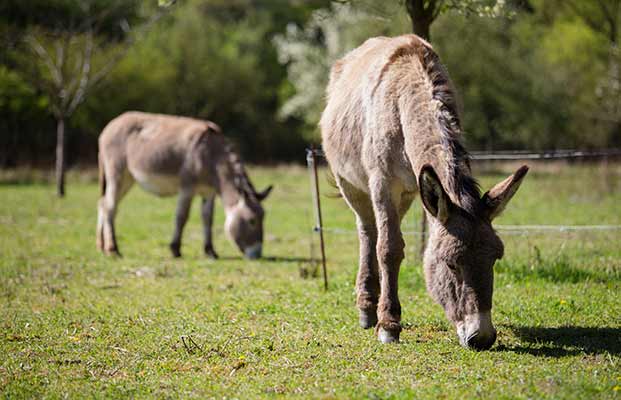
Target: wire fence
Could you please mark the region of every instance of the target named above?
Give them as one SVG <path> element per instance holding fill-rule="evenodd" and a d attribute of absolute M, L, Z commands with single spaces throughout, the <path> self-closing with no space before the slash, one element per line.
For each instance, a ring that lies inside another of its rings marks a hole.
<path fill-rule="evenodd" d="M 502 235 L 527 235 L 530 233 L 563 233 L 593 231 L 621 231 L 621 225 L 495 225 L 494 229 Z M 321 230 L 324 232 L 334 234 L 355 234 L 358 232 L 354 229 L 334 227 L 314 227 L 312 232 L 318 232 Z M 421 236 L 422 232 L 419 230 L 407 230 L 402 230 L 402 235 Z"/>
<path fill-rule="evenodd" d="M 590 161 L 601 160 L 606 161 L 613 159 L 621 158 L 621 149 L 608 149 L 595 151 L 569 150 L 555 150 L 539 152 L 521 151 L 472 152 L 470 156 L 473 161 L 508 161 L 531 160 L 551 161 L 556 160 L 586 160 Z M 494 229 L 502 236 L 523 236 L 547 234 L 566 234 L 580 232 L 610 232 L 621 231 L 621 225 L 543 225 L 526 224 L 522 225 L 495 225 Z M 319 235 L 322 249 L 322 260 L 324 267 L 324 277 L 327 286 L 327 273 L 325 269 L 326 256 L 323 250 L 324 233 L 335 235 L 357 235 L 357 230 L 349 228 L 322 226 L 321 211 L 319 201 L 319 182 L 317 176 L 317 159 L 325 157 L 323 149 L 307 149 L 307 163 L 311 176 L 311 182 L 314 200 L 315 222 L 312 232 Z M 406 225 L 402 231 L 403 235 L 420 237 L 420 249 L 424 249 L 425 241 L 425 216 L 423 211 L 423 222 L 418 229 L 410 225 Z M 314 260 L 314 247 L 311 240 L 311 259 Z"/>
<path fill-rule="evenodd" d="M 525 150 L 497 151 L 476 151 L 470 152 L 470 158 L 475 161 L 508 161 L 531 160 L 589 160 L 601 160 L 621 158 L 621 149 L 614 148 L 608 149 L 591 151 L 579 150 L 549 150 L 536 152 Z M 325 157 L 323 150 L 319 148 L 307 149 L 307 152 L 313 151 L 316 157 Z"/>
<path fill-rule="evenodd" d="M 621 157 L 621 149 L 607 149 L 605 150 L 592 151 L 572 150 L 552 150 L 539 152 L 523 151 L 505 151 L 483 152 L 471 152 L 471 159 L 477 161 L 507 161 L 530 160 L 570 160 L 574 159 L 591 160 L 605 159 Z"/>

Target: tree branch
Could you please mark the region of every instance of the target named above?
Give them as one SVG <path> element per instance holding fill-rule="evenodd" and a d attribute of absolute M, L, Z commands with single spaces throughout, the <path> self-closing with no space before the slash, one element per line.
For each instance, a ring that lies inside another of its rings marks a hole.
<path fill-rule="evenodd" d="M 81 72 L 80 73 L 79 85 L 74 93 L 73 98 L 67 110 L 67 114 L 70 116 L 83 101 L 85 97 L 89 84 L 91 65 L 93 46 L 93 31 L 87 33 L 86 37 L 86 41 L 82 58 L 83 59 Z"/>
<path fill-rule="evenodd" d="M 592 30 L 603 35 L 608 36 L 608 33 L 601 29 L 601 25 L 599 24 L 589 16 L 585 13 L 581 12 L 580 8 L 576 4 L 573 0 L 566 0 L 566 4 L 570 7 L 572 12 L 577 16 L 583 20 Z"/>
<path fill-rule="evenodd" d="M 168 12 L 168 8 L 164 9 L 160 9 L 143 25 L 141 25 L 139 31 L 138 29 L 134 35 L 129 34 L 132 32 L 128 32 L 128 38 L 124 43 L 120 51 L 101 68 L 99 70 L 92 78 L 92 86 L 97 85 L 128 52 L 135 42 L 140 39 L 142 35 L 149 31 L 152 26 Z"/>
<path fill-rule="evenodd" d="M 60 85 L 62 81 L 62 77 L 56 67 L 54 60 L 49 53 L 39 41 L 31 34 L 29 34 L 24 39 L 30 46 L 35 53 L 44 63 L 48 69 L 54 82 Z"/>

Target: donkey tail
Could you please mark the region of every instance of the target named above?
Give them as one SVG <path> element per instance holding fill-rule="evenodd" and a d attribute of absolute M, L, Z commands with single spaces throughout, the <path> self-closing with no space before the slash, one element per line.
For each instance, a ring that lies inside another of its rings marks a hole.
<path fill-rule="evenodd" d="M 100 192 L 101 196 L 104 196 L 106 191 L 106 181 L 105 172 L 102 153 L 100 149 L 98 156 L 98 168 L 99 182 Z"/>

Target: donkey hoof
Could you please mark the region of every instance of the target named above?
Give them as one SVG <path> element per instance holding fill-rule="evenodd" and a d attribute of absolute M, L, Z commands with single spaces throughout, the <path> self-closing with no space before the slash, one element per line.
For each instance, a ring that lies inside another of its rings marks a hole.
<path fill-rule="evenodd" d="M 400 333 L 397 331 L 393 331 L 385 330 L 384 328 L 380 327 L 379 326 L 378 333 L 378 338 L 380 342 L 384 344 L 391 343 L 398 343 L 399 341 L 399 337 Z"/>
<path fill-rule="evenodd" d="M 375 310 L 371 311 L 364 311 L 360 310 L 359 313 L 359 324 L 361 328 L 366 329 L 372 328 L 376 326 L 378 320 L 377 319 L 377 315 Z"/>
<path fill-rule="evenodd" d="M 169 247 L 173 257 L 176 258 L 181 258 L 180 245 L 174 244 L 170 244 Z"/>
<path fill-rule="evenodd" d="M 219 257 L 218 255 L 213 248 L 206 248 L 204 251 L 206 256 L 211 259 L 218 259 Z"/>

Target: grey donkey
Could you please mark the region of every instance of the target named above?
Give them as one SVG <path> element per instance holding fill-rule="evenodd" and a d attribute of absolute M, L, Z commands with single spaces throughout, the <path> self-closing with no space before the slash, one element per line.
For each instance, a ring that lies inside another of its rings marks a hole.
<path fill-rule="evenodd" d="M 503 256 L 503 244 L 491 225 L 516 192 L 528 170 L 526 165 L 483 195 L 471 174 L 468 154 L 461 143 L 461 128 L 455 93 L 447 73 L 430 44 L 414 34 L 392 38 L 382 37 L 369 39 L 333 65 L 327 90 L 327 103 L 320 122 L 324 150 L 339 190 L 356 216 L 360 253 L 356 290 L 360 325 L 364 328 L 376 327 L 379 340 L 386 343 L 399 340 L 401 328 L 401 306 L 398 295 L 398 276 L 405 249 L 400 223 L 418 191 L 428 218 L 430 234 L 423 261 L 428 292 L 444 309 L 446 316 L 454 325 L 462 346 L 487 350 L 496 340 L 496 331 L 492 323 L 493 264 Z"/>
<path fill-rule="evenodd" d="M 261 192 L 257 192 L 248 177 L 240 159 L 217 125 L 211 122 L 183 117 L 135 112 L 127 112 L 112 120 L 104 129 L 99 138 L 99 175 L 101 194 L 98 205 L 97 247 L 106 253 L 120 255 L 115 235 L 114 221 L 119 203 L 135 181 L 147 191 L 159 196 L 178 195 L 174 233 L 169 247 L 174 257 L 180 257 L 182 232 L 187 221 L 192 200 L 195 194 L 202 197 L 201 213 L 204 226 L 204 252 L 213 259 L 218 257 L 212 243 L 212 227 L 215 195 L 221 196 L 226 216 L 225 232 L 229 238 L 248 259 L 260 258 L 262 253 L 264 210 L 261 203 L 271 191 L 271 186 Z"/>

